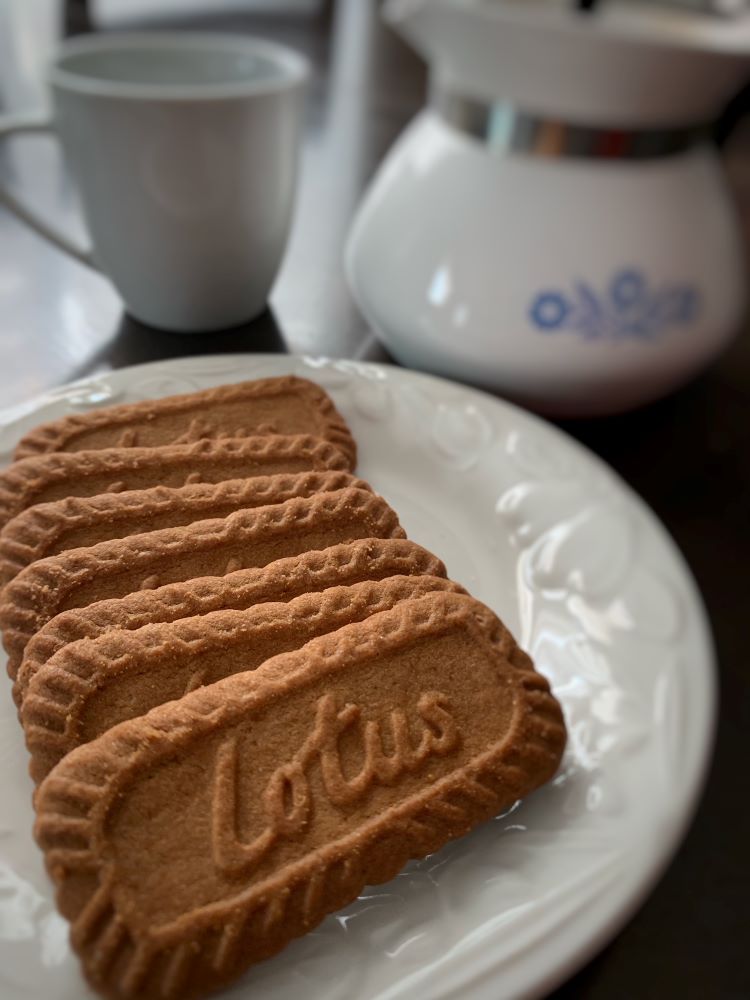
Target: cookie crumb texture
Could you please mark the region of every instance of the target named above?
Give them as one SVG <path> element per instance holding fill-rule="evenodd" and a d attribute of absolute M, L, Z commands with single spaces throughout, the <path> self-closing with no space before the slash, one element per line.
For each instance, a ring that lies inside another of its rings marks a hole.
<path fill-rule="evenodd" d="M 152 447 L 209 440 L 215 441 L 259 435 L 283 435 L 312 434 L 334 443 L 348 456 L 352 469 L 356 461 L 356 446 L 347 426 L 328 395 L 320 386 L 306 379 L 290 376 L 243 382 L 188 394 L 106 408 L 83 414 L 73 415 L 39 426 L 22 439 L 15 451 L 16 460 L 51 452 L 76 452 L 111 448 Z"/>
<path fill-rule="evenodd" d="M 122 493 L 159 486 L 179 487 L 195 483 L 214 483 L 251 476 L 310 471 L 351 471 L 352 465 L 348 457 L 335 445 L 308 434 L 291 436 L 275 435 L 214 441 L 202 440 L 195 443 L 154 447 L 111 448 L 81 452 L 44 454 L 15 462 L 0 474 L 0 525 L 6 525 L 9 520 L 30 506 L 73 497 L 89 497 L 106 493 Z"/>
<path fill-rule="evenodd" d="M 237 570 L 222 577 L 211 576 L 170 584 L 147 591 L 139 590 L 124 597 L 101 601 L 58 614 L 33 635 L 25 649 L 13 690 L 16 704 L 20 706 L 33 676 L 62 648 L 81 639 L 94 639 L 113 631 L 139 629 L 145 626 L 210 614 L 215 611 L 243 610 L 272 601 L 289 601 L 300 595 L 371 580 L 382 580 L 392 576 L 428 576 L 446 578 L 445 566 L 435 555 L 405 538 L 364 538 L 280 559 L 258 569 Z"/>
<path fill-rule="evenodd" d="M 31 563 L 5 587 L 0 604 L 0 618 L 10 677 L 15 679 L 27 643 L 34 634 L 59 613 L 104 599 L 121 597 L 138 590 L 152 590 L 164 584 L 210 576 L 221 576 L 239 569 L 266 565 L 276 559 L 360 538 L 377 537 L 405 537 L 396 515 L 380 496 L 354 487 L 301 498 L 293 498 L 283 503 L 236 512 L 224 518 L 199 521 L 181 527 L 148 532 L 69 551 Z"/>
<path fill-rule="evenodd" d="M 231 981 L 252 963 L 270 956 L 357 896 L 365 885 L 390 880 L 408 859 L 435 851 L 552 777 L 566 740 L 559 707 L 525 655 L 507 643 L 505 630 L 468 596 L 443 593 L 408 601 L 268 661 L 255 672 L 235 675 L 114 728 L 66 757 L 38 789 L 36 835 L 57 888 L 59 909 L 72 923 L 72 939 L 91 984 L 111 998 L 184 998 L 201 996 Z"/>
<path fill-rule="evenodd" d="M 370 491 L 369 485 L 345 472 L 311 472 L 296 474 L 262 475 L 213 483 L 192 483 L 179 487 L 156 486 L 148 489 L 99 494 L 89 497 L 68 497 L 62 500 L 36 504 L 17 515 L 0 531 L 0 586 L 4 586 L 27 565 L 34 561 L 65 551 L 135 534 L 188 524 L 195 521 L 227 516 L 237 510 L 272 505 L 293 498 L 351 487 Z"/>
<path fill-rule="evenodd" d="M 550 780 L 558 766 L 567 740 L 561 711 L 546 682 L 494 613 L 448 577 L 441 559 L 407 539 L 397 515 L 369 484 L 353 476 L 357 445 L 326 391 L 306 380 L 284 376 L 65 417 L 31 431 L 18 445 L 15 463 L 0 474 L 0 623 L 35 782 L 36 834 L 86 978 L 112 1000 L 193 1000 L 218 990 L 355 898 L 366 885 L 389 881 L 408 860 L 434 852 Z"/>
<path fill-rule="evenodd" d="M 333 587 L 316 594 L 305 594 L 286 603 L 263 603 L 244 611 L 220 611 L 167 624 L 147 625 L 135 631 L 115 631 L 101 637 L 67 645 L 33 677 L 23 704 L 21 717 L 31 758 L 29 770 L 34 781 L 39 783 L 60 760 L 79 745 L 89 742 L 119 723 L 145 714 L 152 708 L 231 675 L 253 670 L 278 653 L 300 648 L 308 640 L 370 616 L 410 598 L 438 591 L 460 591 L 457 583 L 430 576 L 396 577 L 378 582 L 368 581 L 348 587 Z"/>
<path fill-rule="evenodd" d="M 396 576 L 426 576 L 446 578 L 446 569 L 442 562 L 422 547 L 404 538 L 374 538 L 370 537 L 275 560 L 265 567 L 234 571 L 223 577 L 208 576 L 159 587 L 149 591 L 137 591 L 120 598 L 98 601 L 86 607 L 60 613 L 40 629 L 27 644 L 14 686 L 16 705 L 21 705 L 31 679 L 42 666 L 64 647 L 83 639 L 94 639 L 113 631 L 139 629 L 146 625 L 171 622 L 224 610 L 244 610 L 266 602 L 288 601 L 300 595 L 365 581 L 375 581 Z"/>

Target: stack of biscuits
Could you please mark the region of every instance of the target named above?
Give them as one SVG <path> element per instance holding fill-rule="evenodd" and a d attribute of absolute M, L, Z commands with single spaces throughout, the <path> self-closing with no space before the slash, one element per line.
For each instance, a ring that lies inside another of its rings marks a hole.
<path fill-rule="evenodd" d="M 546 782 L 555 772 L 566 740 L 562 716 L 546 682 L 494 614 L 448 578 L 439 558 L 407 539 L 394 510 L 354 473 L 357 446 L 326 392 L 308 380 L 284 376 L 70 416 L 32 430 L 18 445 L 15 463 L 0 476 L 0 620 L 14 695 L 30 755 L 38 840 L 85 974 L 95 989 L 114 998 L 196 998 L 221 987 L 356 897 L 365 885 L 391 879 L 408 860 L 432 852 Z"/>

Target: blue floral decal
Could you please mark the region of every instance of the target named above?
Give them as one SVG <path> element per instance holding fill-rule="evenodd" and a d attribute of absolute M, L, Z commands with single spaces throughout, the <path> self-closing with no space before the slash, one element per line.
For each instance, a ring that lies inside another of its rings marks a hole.
<path fill-rule="evenodd" d="M 585 282 L 577 281 L 569 292 L 550 289 L 539 291 L 529 307 L 529 317 L 537 329 L 544 332 L 573 331 L 587 339 L 606 338 L 613 339 L 634 338 L 651 340 L 669 328 L 688 325 L 694 321 L 700 309 L 700 294 L 693 284 L 666 284 L 659 287 L 651 287 L 643 273 L 633 268 L 617 272 L 604 293 L 598 292 Z"/>

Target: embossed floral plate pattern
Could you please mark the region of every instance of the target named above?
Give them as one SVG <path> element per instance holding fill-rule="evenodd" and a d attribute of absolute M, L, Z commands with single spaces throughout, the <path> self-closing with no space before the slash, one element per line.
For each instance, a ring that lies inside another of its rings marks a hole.
<path fill-rule="evenodd" d="M 226 356 L 182 359 L 130 368 L 67 386 L 0 416 L 0 458 L 7 463 L 17 438 L 40 421 L 105 405 L 184 392 L 242 379 L 294 373 L 315 379 L 330 392 L 360 444 L 359 472 L 395 507 L 409 536 L 444 558 L 450 574 L 501 615 L 550 680 L 566 714 L 570 742 L 557 779 L 526 802 L 380 886 L 235 984 L 225 996 L 341 1000 L 462 997 L 495 999 L 543 996 L 611 937 L 650 889 L 685 832 L 707 764 L 714 720 L 715 688 L 712 646 L 700 598 L 679 553 L 649 510 L 605 465 L 556 429 L 504 402 L 443 380 L 385 366 L 279 356 Z M 0 706 L 0 764 L 4 781 L 0 807 L 0 996 L 76 1000 L 87 995 L 31 834 L 33 816 L 26 755 L 8 684 Z"/>

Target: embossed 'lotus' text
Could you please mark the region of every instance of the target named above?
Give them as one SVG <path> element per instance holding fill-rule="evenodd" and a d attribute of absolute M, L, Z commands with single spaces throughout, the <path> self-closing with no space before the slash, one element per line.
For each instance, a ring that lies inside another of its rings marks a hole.
<path fill-rule="evenodd" d="M 228 876 L 247 875 L 256 867 L 279 840 L 300 835 L 309 824 L 314 809 L 308 770 L 317 758 L 324 790 L 331 804 L 338 806 L 350 805 L 363 798 L 376 785 L 392 786 L 406 773 L 417 771 L 432 756 L 445 756 L 454 752 L 461 746 L 461 737 L 446 696 L 439 692 L 424 692 L 417 702 L 417 714 L 425 726 L 417 745 L 413 746 L 406 714 L 402 709 L 392 710 L 385 720 L 366 719 L 361 726 L 362 762 L 359 772 L 348 778 L 344 773 L 339 742 L 342 733 L 361 720 L 362 708 L 350 703 L 338 710 L 333 694 L 323 695 L 316 703 L 315 723 L 310 734 L 293 758 L 274 772 L 260 798 L 264 826 L 262 832 L 249 842 L 240 841 L 237 831 L 237 793 L 238 737 L 233 733 L 222 743 L 217 754 L 212 797 L 212 849 L 215 866 L 220 873 Z M 387 726 L 389 730 L 391 751 L 385 751 L 383 737 Z"/>

